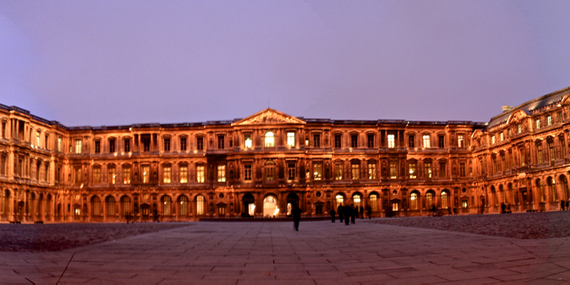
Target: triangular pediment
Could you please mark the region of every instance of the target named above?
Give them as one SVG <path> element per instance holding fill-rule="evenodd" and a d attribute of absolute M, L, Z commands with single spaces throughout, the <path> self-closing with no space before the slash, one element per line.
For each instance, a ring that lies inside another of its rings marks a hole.
<path fill-rule="evenodd" d="M 297 118 L 269 108 L 266 109 L 248 117 L 240 120 L 232 124 L 233 126 L 240 125 L 251 125 L 274 124 L 306 124 L 306 122 L 302 120 Z"/>

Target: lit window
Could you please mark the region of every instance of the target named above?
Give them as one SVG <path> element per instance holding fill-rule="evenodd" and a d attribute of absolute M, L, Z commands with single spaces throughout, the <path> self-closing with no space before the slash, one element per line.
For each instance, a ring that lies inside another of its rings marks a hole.
<path fill-rule="evenodd" d="M 337 205 L 337 207 L 341 205 L 343 205 L 344 197 L 342 195 L 338 194 L 335 197 Z"/>
<path fill-rule="evenodd" d="M 131 169 L 130 167 L 127 167 L 123 168 L 123 183 L 126 184 L 130 184 L 131 182 Z"/>
<path fill-rule="evenodd" d="M 252 179 L 252 166 L 251 164 L 248 164 L 244 165 L 244 180 L 247 181 L 251 181 Z"/>
<path fill-rule="evenodd" d="M 143 179 L 143 183 L 149 183 L 150 173 L 150 167 L 148 166 L 143 166 L 142 169 L 143 173 L 142 174 Z"/>
<path fill-rule="evenodd" d="M 448 209 L 449 203 L 447 191 L 446 193 L 445 191 L 441 193 L 441 205 L 442 209 Z"/>
<path fill-rule="evenodd" d="M 502 131 L 500 134 L 500 141 L 503 141 L 504 139 L 504 135 Z"/>
<path fill-rule="evenodd" d="M 39 130 L 36 134 L 36 147 L 40 147 L 40 133 Z"/>
<path fill-rule="evenodd" d="M 295 133 L 293 132 L 288 132 L 287 135 L 287 146 L 290 147 L 294 147 L 295 145 Z"/>
<path fill-rule="evenodd" d="M 335 180 L 342 180 L 343 178 L 343 167 L 342 163 L 336 163 L 335 166 Z"/>
<path fill-rule="evenodd" d="M 495 144 L 495 137 L 494 134 L 491 138 L 491 144 Z"/>
<path fill-rule="evenodd" d="M 537 119 L 536 122 L 536 129 L 540 129 L 541 125 L 540 123 L 540 119 Z"/>
<path fill-rule="evenodd" d="M 82 141 L 80 140 L 76 140 L 75 143 L 75 153 L 80 154 L 82 151 Z"/>
<path fill-rule="evenodd" d="M 108 169 L 109 176 L 108 174 L 109 182 L 111 184 L 115 184 L 116 182 L 116 171 L 114 167 L 112 167 Z"/>
<path fill-rule="evenodd" d="M 464 136 L 462 135 L 458 135 L 458 147 L 462 148 L 465 147 L 464 142 Z"/>
<path fill-rule="evenodd" d="M 204 183 L 205 179 L 205 169 L 203 165 L 200 165 L 196 167 L 197 178 L 197 182 L 200 183 Z"/>
<path fill-rule="evenodd" d="M 60 137 L 58 137 L 58 147 L 57 145 L 58 152 L 62 152 L 62 138 Z"/>
<path fill-rule="evenodd" d="M 395 146 L 395 135 L 393 134 L 389 134 L 388 137 L 388 148 L 394 148 Z"/>
<path fill-rule="evenodd" d="M 424 163 L 425 173 L 425 177 L 428 178 L 432 178 L 432 166 L 431 162 L 426 162 Z"/>
<path fill-rule="evenodd" d="M 225 165 L 218 165 L 217 168 L 217 176 L 218 182 L 226 182 L 226 171 Z"/>
<path fill-rule="evenodd" d="M 395 162 L 390 162 L 390 179 L 396 179 L 397 177 L 397 163 Z"/>
<path fill-rule="evenodd" d="M 417 193 L 412 193 L 410 197 L 410 206 L 411 210 L 418 210 L 418 197 Z"/>
<path fill-rule="evenodd" d="M 274 147 L 275 138 L 274 137 L 274 133 L 270 131 L 265 134 L 265 147 Z"/>
<path fill-rule="evenodd" d="M 244 147 L 247 148 L 252 148 L 252 141 L 251 134 L 247 134 L 245 135 L 244 136 Z"/>
<path fill-rule="evenodd" d="M 409 164 L 409 178 L 411 179 L 415 179 L 417 178 L 416 171 L 416 164 L 417 163 L 413 162 Z"/>
<path fill-rule="evenodd" d="M 461 202 L 462 206 L 462 208 L 466 209 L 467 207 L 468 209 L 468 201 L 466 200 L 462 200 L 462 204 Z"/>
<path fill-rule="evenodd" d="M 313 175 L 313 179 L 316 180 L 322 180 L 322 163 L 318 162 L 319 163 L 314 163 L 313 168 L 314 173 Z"/>
<path fill-rule="evenodd" d="M 187 183 L 188 181 L 188 167 L 185 165 L 181 165 L 180 168 L 180 183 Z"/>
<path fill-rule="evenodd" d="M 197 196 L 196 201 L 197 211 L 197 215 L 204 215 L 205 212 L 204 207 L 204 197 L 202 195 L 198 195 L 200 196 Z"/>
<path fill-rule="evenodd" d="M 377 179 L 377 172 L 376 163 L 368 163 L 368 178 L 369 180 L 373 180 Z"/>
<path fill-rule="evenodd" d="M 552 125 L 552 116 L 549 115 L 547 118 L 547 125 L 550 126 Z"/>
<path fill-rule="evenodd" d="M 357 163 L 353 163 L 352 162 L 351 167 L 352 180 L 359 180 L 360 178 L 360 173 L 359 166 L 361 166 Z"/>
<path fill-rule="evenodd" d="M 430 136 L 428 135 L 423 135 L 423 148 L 430 148 Z"/>
<path fill-rule="evenodd" d="M 393 202 L 392 205 L 392 211 L 396 212 L 399 211 L 399 204 L 397 202 Z"/>
<path fill-rule="evenodd" d="M 377 195 L 375 194 L 371 194 L 370 197 L 370 203 L 371 209 L 374 213 L 375 212 L 378 210 L 377 198 Z"/>
<path fill-rule="evenodd" d="M 517 126 L 517 133 L 521 133 L 522 131 L 522 126 L 523 125 L 519 124 Z"/>
<path fill-rule="evenodd" d="M 353 198 L 354 206 L 356 207 L 360 207 L 361 203 L 361 196 L 357 194 L 358 195 L 354 195 Z"/>
<path fill-rule="evenodd" d="M 171 183 L 171 167 L 169 166 L 164 166 L 163 169 L 163 183 Z"/>

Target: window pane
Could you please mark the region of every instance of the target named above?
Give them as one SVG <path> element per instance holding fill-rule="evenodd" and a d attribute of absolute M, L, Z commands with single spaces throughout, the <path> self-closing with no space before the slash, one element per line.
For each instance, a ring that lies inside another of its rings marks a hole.
<path fill-rule="evenodd" d="M 294 147 L 295 145 L 295 133 L 293 132 L 288 132 L 287 135 L 287 143 L 288 147 Z"/>

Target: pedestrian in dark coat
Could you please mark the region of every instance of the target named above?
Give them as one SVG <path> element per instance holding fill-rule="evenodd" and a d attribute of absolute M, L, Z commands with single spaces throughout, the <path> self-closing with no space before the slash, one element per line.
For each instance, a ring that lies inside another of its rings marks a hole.
<path fill-rule="evenodd" d="M 359 210 L 360 214 L 360 218 L 363 219 L 364 219 L 364 207 L 361 205 Z"/>
<path fill-rule="evenodd" d="M 339 216 L 339 220 L 341 224 L 343 222 L 344 212 L 344 207 L 341 205 L 339 205 L 337 209 L 337 212 Z"/>
<path fill-rule="evenodd" d="M 336 213 L 334 209 L 331 209 L 330 213 L 332 221 L 332 223 L 335 223 L 335 215 Z"/>
<path fill-rule="evenodd" d="M 352 204 L 350 208 L 351 208 L 351 223 L 354 224 L 355 224 L 355 220 L 357 215 L 358 215 L 358 207 L 354 207 L 354 204 Z"/>
<path fill-rule="evenodd" d="M 562 200 L 561 199 L 560 206 L 561 211 L 564 211 L 565 209 L 565 202 Z"/>
<path fill-rule="evenodd" d="M 301 217 L 301 209 L 296 205 L 295 205 L 292 210 L 292 214 L 294 223 L 294 228 L 297 232 L 298 230 Z"/>
<path fill-rule="evenodd" d="M 351 208 L 348 205 L 343 207 L 343 213 L 345 224 L 345 225 L 349 225 L 350 223 L 350 218 L 352 214 Z"/>

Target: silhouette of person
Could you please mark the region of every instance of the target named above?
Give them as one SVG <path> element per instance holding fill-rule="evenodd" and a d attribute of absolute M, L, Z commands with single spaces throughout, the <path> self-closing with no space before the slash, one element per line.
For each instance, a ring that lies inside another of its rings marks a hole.
<path fill-rule="evenodd" d="M 344 207 L 341 205 L 339 205 L 337 209 L 337 212 L 339 216 L 339 220 L 341 224 L 343 222 L 344 212 Z"/>
<path fill-rule="evenodd" d="M 351 209 L 351 216 L 350 214 L 351 219 L 351 223 L 354 224 L 355 224 L 355 220 L 357 215 L 358 215 L 358 207 L 355 207 L 353 203 L 350 207 Z"/>
<path fill-rule="evenodd" d="M 366 212 L 367 212 L 368 219 L 371 219 L 371 215 L 372 209 L 370 205 L 369 204 L 366 208 Z"/>
<path fill-rule="evenodd" d="M 350 218 L 352 214 L 351 211 L 351 209 L 348 205 L 343 207 L 343 213 L 344 217 L 345 225 L 349 225 L 350 223 Z"/>
<path fill-rule="evenodd" d="M 298 230 L 301 217 L 301 209 L 296 205 L 295 205 L 292 210 L 292 214 L 294 223 L 294 227 L 297 232 Z"/>
<path fill-rule="evenodd" d="M 335 215 L 336 213 L 334 209 L 335 208 L 331 209 L 330 213 L 332 221 L 332 223 L 335 223 Z"/>
<path fill-rule="evenodd" d="M 561 199 L 560 206 L 561 211 L 564 211 L 565 209 L 565 202 L 562 200 Z"/>
<path fill-rule="evenodd" d="M 364 219 L 364 207 L 361 205 L 359 210 L 360 214 L 360 218 L 363 219 Z"/>

